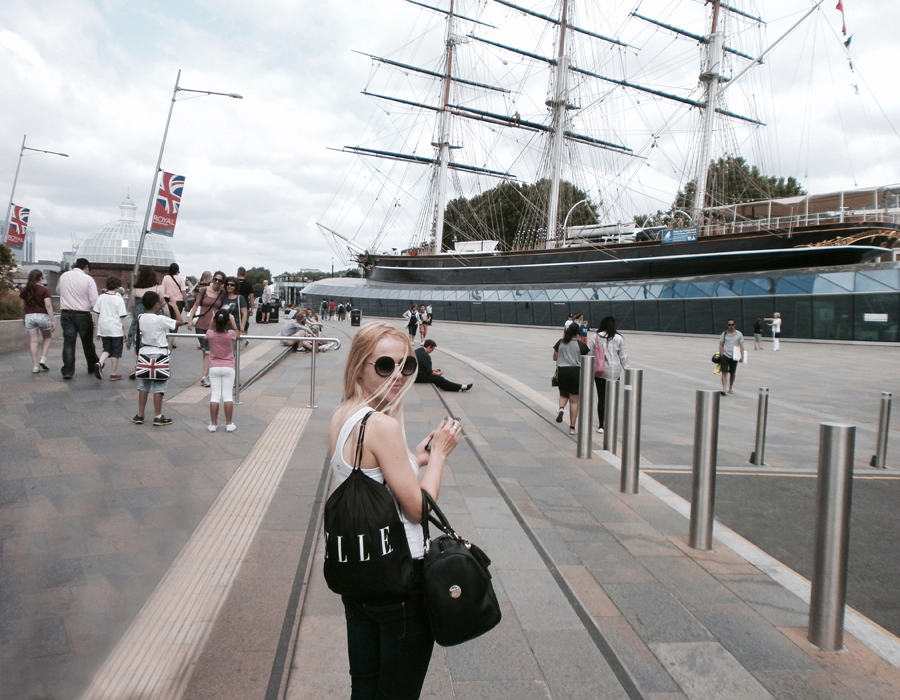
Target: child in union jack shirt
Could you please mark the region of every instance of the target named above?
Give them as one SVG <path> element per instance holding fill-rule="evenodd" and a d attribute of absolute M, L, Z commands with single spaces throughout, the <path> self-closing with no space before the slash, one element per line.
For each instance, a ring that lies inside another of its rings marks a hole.
<path fill-rule="evenodd" d="M 150 364 L 154 364 L 157 358 L 167 357 L 169 352 L 166 333 L 175 331 L 178 324 L 177 319 L 164 315 L 157 315 L 157 311 L 171 309 L 171 305 L 163 306 L 163 302 L 156 291 L 149 291 L 144 294 L 142 302 L 146 312 L 139 317 L 140 342 L 139 357 L 147 358 Z M 162 414 L 162 404 L 168 381 L 167 379 L 152 379 L 142 377 L 138 385 L 138 412 L 133 419 L 134 424 L 143 424 L 145 408 L 149 394 L 153 394 L 154 413 L 153 426 L 169 426 L 173 421 Z"/>

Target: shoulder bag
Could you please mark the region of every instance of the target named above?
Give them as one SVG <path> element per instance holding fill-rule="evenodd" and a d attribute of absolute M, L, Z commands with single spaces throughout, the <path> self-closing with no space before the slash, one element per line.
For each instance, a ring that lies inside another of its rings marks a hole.
<path fill-rule="evenodd" d="M 353 598 L 376 599 L 394 598 L 410 593 L 414 587 L 414 571 L 406 533 L 395 501 L 387 486 L 363 474 L 361 466 L 365 428 L 372 411 L 362 418 L 352 473 L 327 499 L 324 512 L 325 551 L 324 574 L 328 587 L 335 593 Z"/>
<path fill-rule="evenodd" d="M 456 533 L 431 496 L 423 490 L 423 510 L 422 523 L 425 539 L 425 549 L 422 579 L 424 598 L 435 641 L 442 646 L 453 646 L 483 635 L 499 623 L 502 616 L 489 571 L 490 559 L 481 549 Z M 440 529 L 441 534 L 431 541 L 429 535 L 429 520 Z M 427 514 L 430 505 L 433 514 Z"/>

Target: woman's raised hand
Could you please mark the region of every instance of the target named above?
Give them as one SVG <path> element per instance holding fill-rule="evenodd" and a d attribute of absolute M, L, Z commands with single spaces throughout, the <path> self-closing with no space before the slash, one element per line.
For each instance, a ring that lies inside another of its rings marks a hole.
<path fill-rule="evenodd" d="M 434 433 L 431 449 L 431 454 L 441 454 L 445 457 L 450 454 L 457 445 L 461 436 L 461 423 L 457 420 L 450 418 L 443 420 Z"/>
<path fill-rule="evenodd" d="M 420 467 L 428 464 L 430 454 L 430 450 L 427 448 L 434 436 L 436 431 L 431 431 L 417 446 L 413 453 L 417 463 Z"/>

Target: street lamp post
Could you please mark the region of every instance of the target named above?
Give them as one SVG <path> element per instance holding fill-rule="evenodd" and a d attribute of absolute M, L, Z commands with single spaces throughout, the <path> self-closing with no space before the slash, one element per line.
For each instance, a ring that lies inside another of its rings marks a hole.
<path fill-rule="evenodd" d="M 22 159 L 25 151 L 32 151 L 38 153 L 57 155 L 63 157 L 69 157 L 68 154 L 61 153 L 27 147 L 25 144 L 27 135 L 23 135 L 23 140 L 18 161 L 6 214 L 2 234 L 2 238 L 4 242 L 7 240 L 9 226 L 11 215 L 12 206 Z"/>
<path fill-rule="evenodd" d="M 172 96 L 154 175 L 152 179 L 149 198 L 138 246 L 132 277 L 132 288 L 136 282 L 146 235 L 156 192 L 156 186 L 166 142 L 169 127 L 174 106 L 178 92 L 188 92 L 209 95 L 227 96 L 236 99 L 244 99 L 241 95 L 233 93 L 226 93 L 201 90 L 186 89 L 179 86 L 181 70 L 179 68 Z"/>

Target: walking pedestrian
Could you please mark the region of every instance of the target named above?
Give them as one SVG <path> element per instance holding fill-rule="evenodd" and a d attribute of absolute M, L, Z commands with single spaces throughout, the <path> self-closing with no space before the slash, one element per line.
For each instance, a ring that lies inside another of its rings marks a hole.
<path fill-rule="evenodd" d="M 418 313 L 416 305 L 412 303 L 410 309 L 403 313 L 403 317 L 407 322 L 407 332 L 409 336 L 410 344 L 414 344 L 416 337 L 416 333 L 419 321 Z"/>
<path fill-rule="evenodd" d="M 43 277 L 41 270 L 32 270 L 29 274 L 25 287 L 19 294 L 24 326 L 29 338 L 30 353 L 33 365 L 32 373 L 36 374 L 42 371 L 49 371 L 47 356 L 50 347 L 52 333 L 55 328 L 50 291 L 41 284 Z"/>
<path fill-rule="evenodd" d="M 728 319 L 726 329 L 720 336 L 718 351 L 722 385 L 721 395 L 733 394 L 733 386 L 738 362 L 743 361 L 744 347 L 744 338 L 741 332 L 736 329 L 735 319 Z"/>
<path fill-rule="evenodd" d="M 580 335 L 580 326 L 574 322 L 565 327 L 563 337 L 554 344 L 553 358 L 557 366 L 557 372 L 559 396 L 559 409 L 555 422 L 562 423 L 565 406 L 569 404 L 570 423 L 569 434 L 576 435 L 576 425 L 579 407 L 579 388 L 581 357 L 589 352 L 588 347 L 578 339 Z"/>
<path fill-rule="evenodd" d="M 754 350 L 763 350 L 761 341 L 762 335 L 762 318 L 757 317 L 753 327 L 754 339 Z"/>
<path fill-rule="evenodd" d="M 600 371 L 595 370 L 594 378 L 598 402 L 597 408 L 598 414 L 598 433 L 603 433 L 605 416 L 605 400 L 607 380 L 614 381 L 619 379 L 623 370 L 629 368 L 629 362 L 624 337 L 617 332 L 615 318 L 611 316 L 606 316 L 601 320 L 589 349 L 593 352 L 599 363 L 599 357 L 602 352 L 604 370 Z"/>
<path fill-rule="evenodd" d="M 431 321 L 431 317 L 424 304 L 420 304 L 418 313 L 419 323 L 420 341 L 424 343 Z"/>
<path fill-rule="evenodd" d="M 773 318 L 768 318 L 764 319 L 772 329 L 773 343 L 773 351 L 779 351 L 780 345 L 780 340 L 782 321 L 780 312 L 775 312 Z"/>
<path fill-rule="evenodd" d="M 238 336 L 234 326 L 233 315 L 223 307 L 216 312 L 211 329 L 206 332 L 205 337 L 210 348 L 209 361 L 209 378 L 211 387 L 209 432 L 216 432 L 219 408 L 219 404 L 223 402 L 226 425 L 226 432 L 233 432 L 237 429 L 233 421 L 233 390 L 235 379 L 235 360 L 234 349 Z"/>
<path fill-rule="evenodd" d="M 270 286 L 267 280 L 263 280 L 263 287 L 261 297 L 262 302 L 261 311 L 261 317 L 260 322 L 263 324 L 268 324 L 271 311 L 271 306 L 272 296 L 274 293 L 274 286 Z"/>
<path fill-rule="evenodd" d="M 95 365 L 99 359 L 94 344 L 94 326 L 91 312 L 98 297 L 97 285 L 88 273 L 91 265 L 86 258 L 77 258 L 73 268 L 62 275 L 57 285 L 61 311 L 60 317 L 63 334 L 63 344 L 61 373 L 64 380 L 70 380 L 75 373 L 75 350 L 76 338 L 80 336 L 88 373 L 93 374 Z"/>
<path fill-rule="evenodd" d="M 237 271 L 238 287 L 238 293 L 244 298 L 248 312 L 245 324 L 240 330 L 242 334 L 248 333 L 251 310 L 255 309 L 255 297 L 252 283 L 245 279 L 246 271 L 245 267 L 239 267 Z M 244 344 L 247 345 L 249 341 L 244 340 Z"/>
<path fill-rule="evenodd" d="M 329 320 L 335 320 L 336 307 L 335 303 L 332 298 L 329 302 L 328 308 L 329 316 L 328 315 Z"/>
<path fill-rule="evenodd" d="M 328 449 L 336 485 L 342 484 L 357 465 L 369 477 L 388 486 L 401 516 L 415 572 L 421 572 L 424 550 L 422 524 L 422 489 L 438 499 L 445 463 L 461 437 L 461 426 L 457 420 L 447 419 L 421 441 L 412 453 L 407 447 L 402 414 L 402 398 L 413 383 L 410 379 L 417 369 L 411 345 L 400 329 L 377 321 L 362 328 L 353 338 L 344 375 L 344 400 L 334 413 L 329 430 Z M 435 644 L 421 588 L 418 584 L 412 592 L 390 601 L 342 596 L 346 620 L 352 698 L 419 698 Z M 358 426 L 365 417 L 367 421 L 363 440 Z M 361 455 L 358 464 L 354 458 L 358 442 Z"/>
<path fill-rule="evenodd" d="M 117 381 L 122 379 L 122 375 L 118 374 L 118 365 L 123 353 L 124 340 L 128 334 L 127 311 L 124 301 L 118 291 L 121 285 L 121 281 L 119 277 L 113 275 L 108 277 L 106 281 L 106 291 L 98 297 L 93 309 L 97 336 L 101 339 L 102 349 L 98 362 L 95 366 L 95 375 L 98 380 L 103 380 L 103 369 L 107 359 L 111 359 L 111 368 L 110 381 Z"/>
<path fill-rule="evenodd" d="M 166 305 L 155 291 L 148 291 L 143 295 L 142 302 L 145 312 L 139 316 L 138 326 L 140 334 L 140 355 L 152 358 L 169 355 L 166 333 L 174 331 L 177 326 L 177 319 L 158 313 L 165 308 L 167 313 L 171 313 L 172 305 Z M 143 424 L 146 405 L 148 397 L 152 393 L 154 413 L 153 426 L 160 427 L 171 425 L 173 421 L 162 414 L 162 406 L 164 395 L 167 389 L 168 379 L 154 379 L 141 377 L 138 386 L 138 411 L 131 421 L 136 424 Z"/>
<path fill-rule="evenodd" d="M 179 313 L 183 314 L 186 304 L 186 295 L 185 278 L 179 274 L 180 269 L 178 264 L 174 262 L 169 265 L 167 273 L 163 278 L 161 285 L 163 289 L 162 295 L 164 302 L 170 302 L 178 309 Z M 169 348 L 177 348 L 175 338 L 169 338 Z M 175 332 L 179 332 L 177 328 Z"/>
<path fill-rule="evenodd" d="M 220 309 L 224 295 L 225 273 L 217 270 L 212 276 L 210 285 L 199 289 L 194 306 L 189 313 L 188 327 L 189 331 L 195 329 L 196 334 L 201 336 L 200 343 L 202 354 L 202 375 L 200 381 L 201 386 L 209 387 L 209 345 L 205 337 L 206 332 L 210 329 L 215 313 Z"/>

